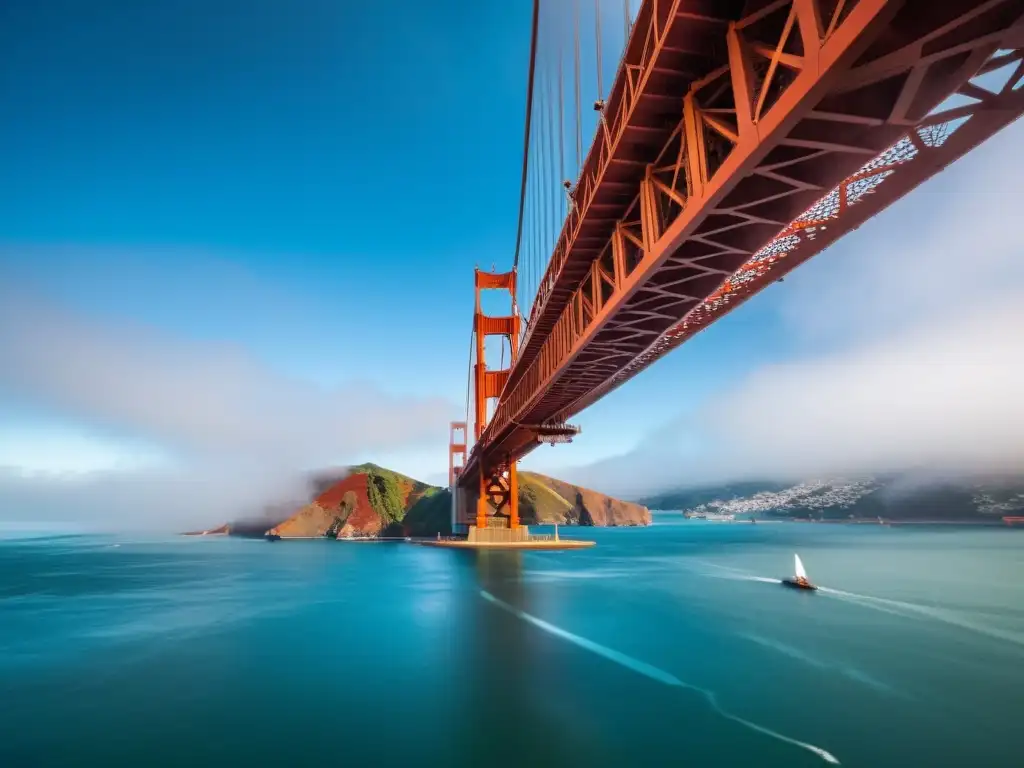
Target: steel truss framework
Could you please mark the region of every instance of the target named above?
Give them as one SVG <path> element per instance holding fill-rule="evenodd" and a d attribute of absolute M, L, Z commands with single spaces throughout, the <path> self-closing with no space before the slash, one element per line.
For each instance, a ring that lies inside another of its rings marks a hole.
<path fill-rule="evenodd" d="M 470 455 L 464 478 L 474 475 L 495 456 L 520 457 L 538 444 L 532 432 L 519 426 L 566 420 L 974 148 L 1024 113 L 1024 0 L 777 0 L 747 3 L 724 0 L 644 0 L 575 193 L 576 206 L 565 223 L 493 418 Z M 981 86 L 977 78 L 998 71 L 1006 78 L 996 91 Z M 960 103 L 943 109 L 954 94 Z"/>

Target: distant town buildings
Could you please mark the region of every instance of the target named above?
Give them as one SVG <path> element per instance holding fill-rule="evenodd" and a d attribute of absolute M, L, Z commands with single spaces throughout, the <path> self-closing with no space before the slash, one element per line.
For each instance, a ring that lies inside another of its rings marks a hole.
<path fill-rule="evenodd" d="M 772 511 L 798 509 L 812 511 L 835 507 L 851 507 L 862 497 L 871 493 L 879 487 L 875 480 L 853 481 L 811 481 L 801 483 L 780 491 L 761 491 L 751 496 L 708 502 L 685 511 L 690 516 L 749 515 Z"/>

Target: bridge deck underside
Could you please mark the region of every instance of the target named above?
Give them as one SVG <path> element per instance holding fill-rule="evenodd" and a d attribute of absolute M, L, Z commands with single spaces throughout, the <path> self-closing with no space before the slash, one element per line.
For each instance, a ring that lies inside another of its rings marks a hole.
<path fill-rule="evenodd" d="M 679 2 L 676 15 L 683 23 L 668 24 L 673 2 L 642 4 L 605 108 L 606 124 L 621 120 L 622 132 L 615 137 L 611 151 L 602 125 L 584 163 L 576 193 L 578 211 L 566 219 L 555 255 L 540 286 L 520 360 L 533 360 L 573 294 L 605 247 L 616 224 L 636 202 L 638 188 L 647 164 L 656 157 L 679 122 L 682 96 L 691 84 L 715 69 L 723 60 L 725 31 L 730 20 L 739 16 L 745 0 L 706 2 Z M 653 39 L 641 31 L 653 29 L 655 21 L 665 29 L 663 41 L 656 51 Z M 646 59 L 649 71 L 642 88 L 637 87 L 641 78 L 638 69 Z M 513 374 L 514 380 L 526 368 L 518 365 Z"/>
<path fill-rule="evenodd" d="M 576 191 L 578 211 L 568 218 L 531 316 L 528 333 L 492 420 L 470 458 L 466 479 L 495 456 L 521 456 L 537 444 L 532 432 L 523 426 L 567 419 L 945 167 L 1024 112 L 1024 0 L 889 0 L 780 0 L 756 3 L 664 1 L 643 4 L 606 109 L 607 130 L 600 128 Z M 976 85 L 972 78 L 987 72 L 1005 73 L 995 91 Z M 936 111 L 954 93 L 960 101 Z"/>

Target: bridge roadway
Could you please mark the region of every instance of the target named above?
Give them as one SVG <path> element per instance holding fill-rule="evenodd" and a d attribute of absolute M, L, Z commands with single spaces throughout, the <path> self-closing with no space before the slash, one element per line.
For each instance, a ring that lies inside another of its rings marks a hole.
<path fill-rule="evenodd" d="M 505 458 L 519 459 L 538 444 L 534 425 L 564 422 L 875 214 L 1017 118 L 1024 110 L 1024 0 L 644 0 L 628 41 L 597 132 L 574 191 L 575 209 L 567 218 L 531 312 L 520 348 L 492 417 L 460 473 L 459 486 L 475 488 L 482 463 L 487 471 Z M 983 88 L 986 73 L 1001 81 Z"/>

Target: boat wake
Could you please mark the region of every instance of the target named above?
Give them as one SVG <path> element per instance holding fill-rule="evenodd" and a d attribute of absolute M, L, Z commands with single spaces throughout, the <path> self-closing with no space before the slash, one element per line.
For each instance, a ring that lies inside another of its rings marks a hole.
<path fill-rule="evenodd" d="M 1024 634 L 1005 630 L 973 621 L 953 611 L 927 605 L 856 593 L 820 586 L 817 593 L 849 602 L 867 608 L 907 618 L 916 618 L 929 619 L 1004 641 L 1024 646 Z M 776 584 L 782 584 L 782 579 L 753 575 L 738 569 L 722 566 L 715 566 L 719 572 L 704 574 L 711 577 Z"/>
<path fill-rule="evenodd" d="M 714 578 L 744 581 L 753 581 L 766 583 L 781 584 L 783 580 L 776 578 L 772 578 L 753 575 L 748 572 L 738 568 L 719 564 L 708 561 L 693 559 L 692 563 L 712 570 L 700 572 L 701 575 Z"/>
<path fill-rule="evenodd" d="M 952 611 L 927 605 L 855 593 L 819 586 L 819 592 L 832 597 L 883 612 L 910 618 L 927 618 L 1018 645 L 1024 645 L 1024 634 L 1008 631 L 972 621 Z"/>
<path fill-rule="evenodd" d="M 973 621 L 957 612 L 933 606 L 850 592 L 842 590 L 819 586 L 818 593 L 842 600 L 871 609 L 907 618 L 929 619 L 1017 645 L 1024 646 L 1024 634 L 1006 630 Z M 694 563 L 713 569 L 702 574 L 709 577 L 776 584 L 782 584 L 782 579 L 754 575 L 735 567 L 721 565 L 697 559 Z"/>
<path fill-rule="evenodd" d="M 570 632 L 524 612 L 501 600 L 485 590 L 480 590 L 480 596 L 497 607 L 553 636 L 558 637 L 648 678 L 669 686 L 692 690 L 704 696 L 711 707 L 721 716 L 771 738 L 797 747 L 812 753 L 831 764 L 840 764 L 838 759 L 826 750 L 811 744 L 794 739 L 731 713 L 719 704 L 715 692 L 684 682 L 670 673 Z"/>
<path fill-rule="evenodd" d="M 890 686 L 872 677 L 858 668 L 843 664 L 825 660 L 808 654 L 797 648 L 773 639 L 754 633 L 741 633 L 739 637 L 793 659 L 818 669 L 834 672 L 884 693 L 909 698 L 904 694 L 894 689 Z"/>
<path fill-rule="evenodd" d="M 764 583 L 781 584 L 783 580 L 776 578 L 765 577 L 757 576 L 746 576 L 741 579 L 744 580 L 759 582 Z"/>

